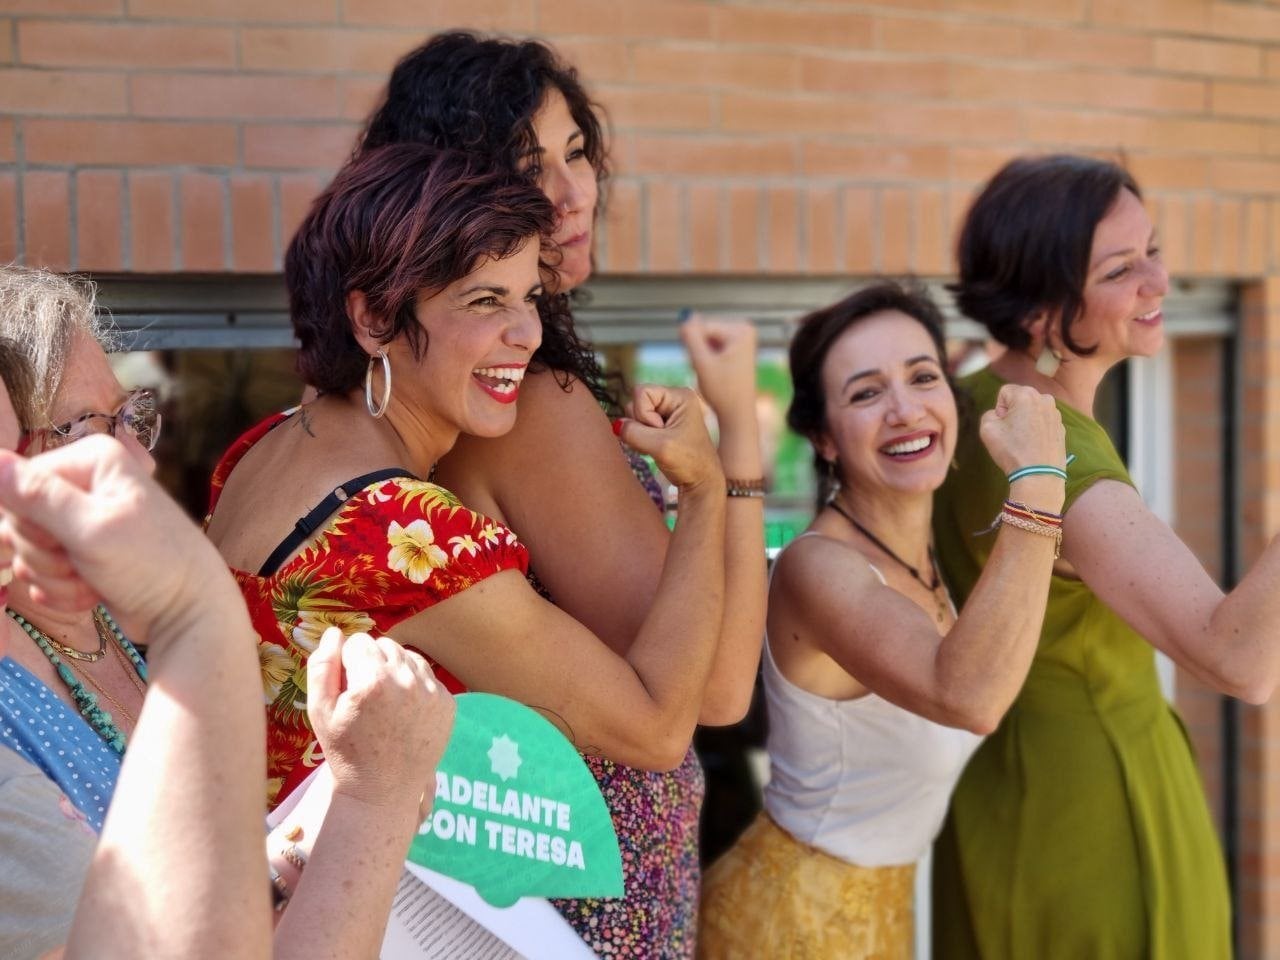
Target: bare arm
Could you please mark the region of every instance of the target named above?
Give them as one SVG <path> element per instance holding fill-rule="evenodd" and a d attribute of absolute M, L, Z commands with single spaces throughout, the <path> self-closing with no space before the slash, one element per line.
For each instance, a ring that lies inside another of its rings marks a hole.
<path fill-rule="evenodd" d="M 1148 510 L 1135 490 L 1122 482 L 1103 480 L 1093 485 L 1074 502 L 1064 522 L 1064 557 L 1094 593 L 1149 642 L 1214 689 L 1256 704 L 1268 700 L 1280 679 L 1280 644 L 1276 626 L 1280 615 L 1280 540 L 1273 540 L 1237 587 L 1226 597 L 1187 547 L 1167 525 Z"/>
<path fill-rule="evenodd" d="M 114 439 L 92 437 L 28 461 L 0 453 L 0 503 L 7 513 L 4 540 L 18 549 L 14 569 L 47 604 L 82 610 L 100 597 L 135 624 L 144 625 L 150 646 L 150 684 L 78 908 L 66 952 L 69 957 L 267 957 L 270 931 L 261 826 L 265 731 L 252 629 L 237 588 L 212 546 Z"/>

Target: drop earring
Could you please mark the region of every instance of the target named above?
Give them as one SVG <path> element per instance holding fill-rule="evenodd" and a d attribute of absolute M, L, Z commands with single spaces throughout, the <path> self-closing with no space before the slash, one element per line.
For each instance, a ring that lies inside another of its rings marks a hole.
<path fill-rule="evenodd" d="M 1049 379 L 1053 379 L 1060 368 L 1062 357 L 1055 349 L 1046 344 L 1040 353 L 1035 363 L 1036 372 Z"/>

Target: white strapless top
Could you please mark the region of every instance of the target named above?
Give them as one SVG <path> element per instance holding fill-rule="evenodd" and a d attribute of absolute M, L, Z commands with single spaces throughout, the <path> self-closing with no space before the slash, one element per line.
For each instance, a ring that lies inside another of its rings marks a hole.
<path fill-rule="evenodd" d="M 764 808 L 779 825 L 797 839 L 851 863 L 871 867 L 914 863 L 927 851 L 943 821 L 950 795 L 967 761 L 983 738 L 973 733 L 935 723 L 869 693 L 852 700 L 832 700 L 809 692 L 786 680 L 774 662 L 766 634 L 762 671 L 769 721 L 768 749 L 772 776 L 764 792 Z"/>

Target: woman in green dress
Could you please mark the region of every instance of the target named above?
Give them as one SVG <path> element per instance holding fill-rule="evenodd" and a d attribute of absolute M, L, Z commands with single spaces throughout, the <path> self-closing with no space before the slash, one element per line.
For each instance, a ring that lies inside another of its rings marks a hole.
<path fill-rule="evenodd" d="M 1223 692 L 1257 704 L 1272 695 L 1280 663 L 1274 625 L 1280 615 L 1280 549 L 1275 540 L 1236 589 L 1225 597 L 1177 535 L 1145 507 L 1109 437 L 1092 416 L 1097 388 L 1107 370 L 1129 357 L 1153 355 L 1163 343 L 1161 304 L 1169 281 L 1137 183 L 1116 164 L 1074 155 L 1015 159 L 999 171 L 974 202 L 960 236 L 957 304 L 1008 349 L 966 383 L 978 413 L 991 407 L 1002 383 L 1025 384 L 1055 396 L 1066 427 L 1068 466 L 1061 560 L 1055 569 L 1040 644 L 1024 688 L 997 730 L 974 755 L 962 777 L 935 850 L 933 943 L 938 958 L 1222 958 L 1231 954 L 1229 904 L 1224 866 L 1186 734 L 1158 686 L 1153 650 L 1162 650 L 1186 671 Z M 933 521 L 940 560 L 959 603 L 972 587 L 994 544 L 988 528 L 1008 485 L 971 430 L 957 444 L 957 469 L 938 493 Z"/>

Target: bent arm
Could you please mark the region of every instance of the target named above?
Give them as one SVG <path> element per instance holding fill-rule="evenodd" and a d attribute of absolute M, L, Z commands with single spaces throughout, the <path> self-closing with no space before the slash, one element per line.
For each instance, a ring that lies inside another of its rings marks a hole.
<path fill-rule="evenodd" d="M 472 508 L 496 514 L 529 548 L 534 572 L 562 610 L 586 627 L 620 657 L 625 657 L 640 635 L 658 591 L 670 539 L 662 517 L 631 471 L 600 407 L 580 382 L 563 391 L 550 371 L 525 377 L 516 427 L 504 437 L 489 439 L 462 438 L 440 465 L 436 478 Z M 718 633 L 716 657 L 699 712 L 699 722 L 722 723 L 738 720 L 749 704 L 763 631 L 764 574 L 762 504 L 740 497 L 741 502 L 726 504 L 723 555 L 725 614 Z M 720 449 L 726 476 L 759 476 L 759 449 L 753 419 L 748 430 L 725 424 Z M 674 637 L 682 636 L 687 628 L 677 622 Z"/>
<path fill-rule="evenodd" d="M 1088 587 L 1138 633 L 1194 675 L 1217 690 L 1252 703 L 1266 702 L 1280 680 L 1280 640 L 1276 625 L 1280 610 L 1280 541 L 1274 538 L 1238 586 L 1226 597 L 1184 543 L 1164 522 L 1150 512 L 1132 486 L 1104 479 L 1079 496 L 1065 517 L 1063 554 Z"/>
<path fill-rule="evenodd" d="M 210 547 L 210 577 L 184 619 L 152 627 L 149 688 L 86 881 L 66 953 L 68 957 L 268 957 L 270 930 L 266 861 L 262 846 L 263 772 L 265 768 L 265 733 L 254 634 L 238 590 Z"/>
<path fill-rule="evenodd" d="M 1053 540 L 1012 528 L 1000 528 L 992 553 L 959 618 L 945 637 L 939 636 L 928 615 L 908 598 L 880 582 L 860 556 L 846 545 L 824 538 L 809 538 L 790 548 L 779 563 L 773 590 L 786 592 L 785 608 L 803 635 L 867 689 L 905 709 L 939 723 L 983 734 L 993 731 L 1017 695 L 1029 670 L 1040 634 L 1054 557 Z"/>
<path fill-rule="evenodd" d="M 537 596 L 517 571 L 500 572 L 397 626 L 396 639 L 425 652 L 470 688 L 504 695 L 545 712 L 580 748 L 638 768 L 659 770 L 676 768 L 687 752 L 697 718 L 723 612 L 722 548 L 724 532 L 724 490 L 696 488 L 683 491 L 681 513 L 652 604 L 626 656 L 620 656 L 566 613 Z"/>

